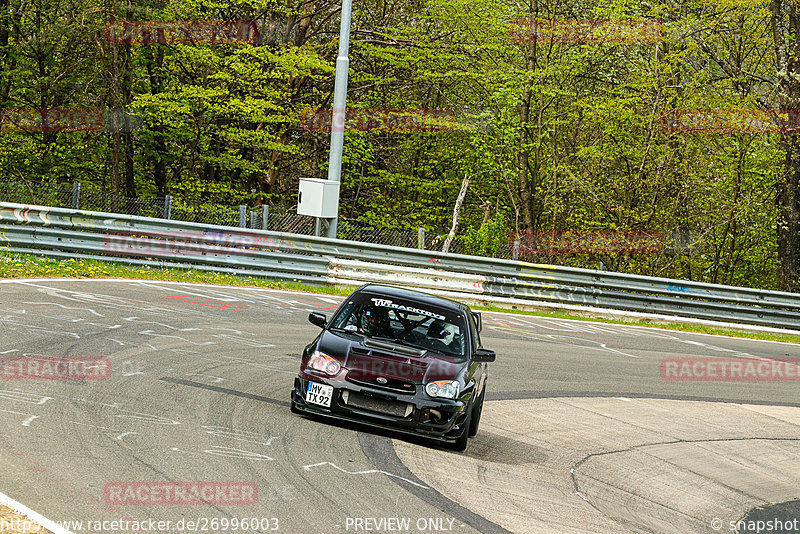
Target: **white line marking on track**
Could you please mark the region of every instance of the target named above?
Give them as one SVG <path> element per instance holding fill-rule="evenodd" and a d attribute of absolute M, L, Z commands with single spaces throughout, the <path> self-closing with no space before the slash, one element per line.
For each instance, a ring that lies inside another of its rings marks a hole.
<path fill-rule="evenodd" d="M 397 478 L 424 489 L 429 489 L 428 487 L 415 482 L 409 479 L 384 471 L 375 469 L 360 471 L 348 471 L 331 462 L 323 462 L 315 464 L 310 464 L 303 467 L 305 471 L 310 471 L 312 468 L 327 465 L 329 465 L 338 470 L 345 473 L 355 475 L 359 475 L 376 473 L 380 473 L 390 477 Z"/>
<path fill-rule="evenodd" d="M 28 426 L 29 428 L 31 422 L 41 416 L 9 410 L 0 409 L 0 412 L 18 415 L 30 416 L 22 422 L 22 426 Z"/>
<path fill-rule="evenodd" d="M 176 447 L 171 448 L 170 450 L 187 454 L 200 455 L 204 453 L 215 456 L 218 456 L 248 460 L 274 461 L 274 458 L 261 454 L 249 451 L 227 447 L 217 446 L 211 449 L 204 450 L 200 453 L 182 450 Z"/>
<path fill-rule="evenodd" d="M 83 423 L 75 421 L 69 421 L 72 423 L 77 425 L 86 426 L 103 430 L 107 430 L 113 432 L 120 432 L 120 434 L 112 439 L 120 441 L 126 436 L 129 435 L 134 435 L 138 432 L 130 431 L 125 431 L 118 429 L 116 429 Z"/>
<path fill-rule="evenodd" d="M 0 491 L 0 504 L 5 506 L 39 524 L 49 530 L 54 534 L 73 534 L 72 532 L 59 525 L 55 522 L 46 518 L 42 515 L 13 499 Z"/>
<path fill-rule="evenodd" d="M 269 437 L 266 441 L 263 441 L 263 436 L 253 432 L 236 430 L 231 428 L 216 426 L 201 426 L 207 433 L 215 436 L 228 438 L 230 439 L 255 443 L 263 445 L 271 445 L 272 441 L 278 437 L 273 436 Z"/>
<path fill-rule="evenodd" d="M 233 342 L 237 342 L 249 346 L 259 348 L 271 348 L 275 346 L 274 344 L 264 343 L 260 343 L 254 340 L 249 339 L 229 334 L 213 334 L 212 337 Z"/>
<path fill-rule="evenodd" d="M 38 394 L 17 390 L 0 390 L 0 398 L 11 400 L 19 401 L 31 404 L 43 405 L 49 400 L 53 399 L 52 397 L 44 396 Z"/>
<path fill-rule="evenodd" d="M 59 307 L 63 309 L 72 310 L 85 310 L 99 317 L 103 317 L 105 316 L 92 309 L 80 307 L 70 307 L 65 305 L 52 302 L 24 302 L 24 304 L 40 305 L 55 306 Z"/>
<path fill-rule="evenodd" d="M 192 374 L 187 374 L 187 376 L 200 376 L 210 378 L 212 378 L 215 383 L 218 383 L 224 381 L 224 378 L 218 377 L 216 376 L 199 373 L 190 373 Z"/>
<path fill-rule="evenodd" d="M 24 323 L 20 323 L 9 319 L 10 316 L 6 316 L 4 317 L 0 317 L 0 321 L 4 321 L 8 323 L 19 327 L 41 332 L 68 336 L 72 337 L 76 339 L 80 339 L 80 335 L 76 333 L 64 331 L 57 331 L 49 330 L 45 328 L 37 326 Z"/>
<path fill-rule="evenodd" d="M 153 336 L 158 337 L 175 338 L 186 342 L 196 346 L 214 345 L 216 343 L 212 341 L 204 342 L 194 342 L 190 340 L 183 337 L 171 335 L 164 334 L 160 334 L 156 333 L 151 330 L 145 330 L 139 332 L 139 334 Z"/>

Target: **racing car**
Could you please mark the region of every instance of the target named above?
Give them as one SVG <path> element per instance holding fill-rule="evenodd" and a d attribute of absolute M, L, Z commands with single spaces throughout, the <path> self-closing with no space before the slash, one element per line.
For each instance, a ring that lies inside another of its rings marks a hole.
<path fill-rule="evenodd" d="M 469 439 L 477 434 L 485 396 L 488 363 L 495 361 L 495 352 L 482 347 L 480 337 L 481 315 L 461 303 L 407 289 L 371 284 L 357 289 L 337 309 L 330 320 L 322 313 L 309 313 L 309 322 L 321 328 L 321 333 L 303 350 L 299 374 L 295 379 L 291 399 L 291 412 L 367 424 L 376 427 L 436 440 L 457 451 L 465 451 Z"/>

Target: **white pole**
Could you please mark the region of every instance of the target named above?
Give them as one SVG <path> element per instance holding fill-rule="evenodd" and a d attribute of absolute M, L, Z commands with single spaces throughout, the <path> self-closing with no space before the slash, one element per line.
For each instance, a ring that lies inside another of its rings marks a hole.
<path fill-rule="evenodd" d="M 339 51 L 336 62 L 334 97 L 331 126 L 331 140 L 329 160 L 328 180 L 341 182 L 341 171 L 345 121 L 349 63 L 349 43 L 351 20 L 352 0 L 343 0 L 341 14 Z M 336 201 L 337 209 L 337 216 L 327 220 L 328 225 L 326 235 L 330 238 L 336 238 L 338 222 L 338 192 Z"/>

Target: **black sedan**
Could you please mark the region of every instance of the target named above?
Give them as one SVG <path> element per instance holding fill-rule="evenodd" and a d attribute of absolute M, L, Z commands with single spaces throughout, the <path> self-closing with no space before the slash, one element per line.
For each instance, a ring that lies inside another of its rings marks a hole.
<path fill-rule="evenodd" d="M 292 412 L 358 422 L 446 442 L 455 450 L 465 451 L 468 438 L 476 435 L 484 401 L 488 362 L 495 361 L 495 352 L 482 348 L 480 338 L 481 316 L 463 304 L 414 291 L 378 285 L 366 285 L 351 294 L 328 321 L 324 314 L 311 313 L 308 320 L 323 329 L 316 339 L 305 347 L 291 400 Z"/>

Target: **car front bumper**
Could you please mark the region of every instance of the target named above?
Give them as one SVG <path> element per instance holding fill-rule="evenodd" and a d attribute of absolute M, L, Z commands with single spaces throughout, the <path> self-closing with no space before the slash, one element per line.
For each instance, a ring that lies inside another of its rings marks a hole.
<path fill-rule="evenodd" d="M 296 377 L 291 398 L 293 406 L 297 411 L 312 415 L 318 415 L 342 421 L 362 423 L 375 427 L 445 442 L 455 442 L 467 429 L 464 424 L 467 418 L 468 403 L 461 400 L 433 400 L 420 390 L 413 394 L 395 394 L 374 388 L 363 387 L 344 380 L 325 379 L 317 376 L 310 377 L 301 375 Z M 406 415 L 395 415 L 366 408 L 353 406 L 353 400 L 357 394 L 360 398 L 375 399 L 377 403 L 402 403 L 410 405 Z M 330 408 L 306 402 L 305 395 L 309 381 L 334 387 Z M 436 416 L 437 411 L 442 417 Z"/>

